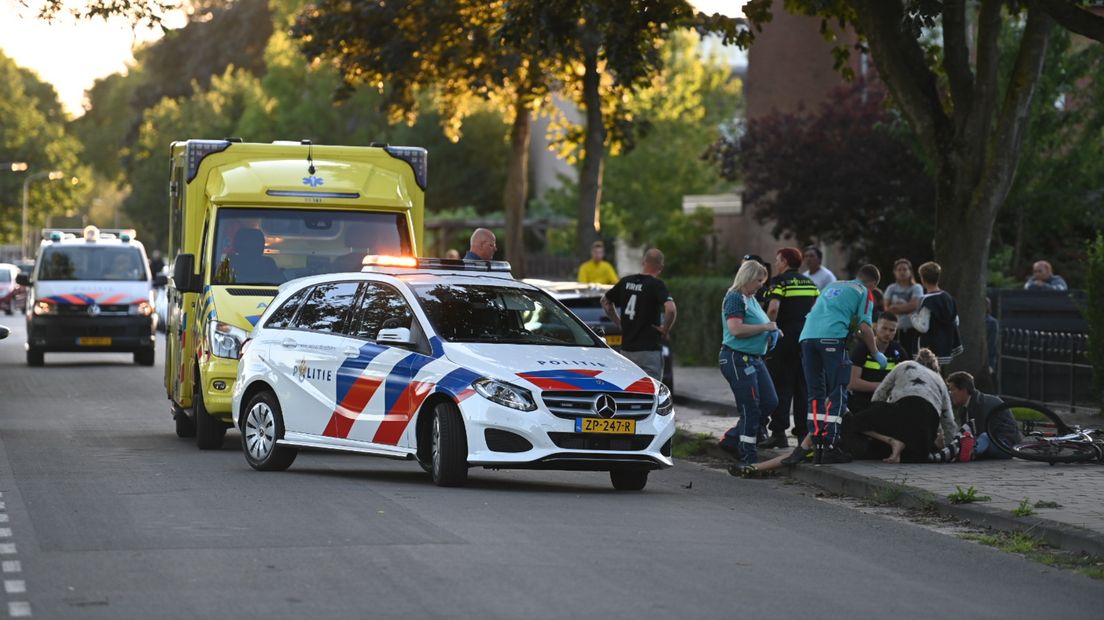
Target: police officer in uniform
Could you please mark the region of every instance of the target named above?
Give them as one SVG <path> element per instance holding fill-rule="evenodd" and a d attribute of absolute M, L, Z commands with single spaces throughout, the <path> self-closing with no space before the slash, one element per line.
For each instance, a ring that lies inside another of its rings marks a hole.
<path fill-rule="evenodd" d="M 851 354 L 851 377 L 848 385 L 849 393 L 847 401 L 847 408 L 850 413 L 857 413 L 869 407 L 874 392 L 889 373 L 900 363 L 910 358 L 899 341 L 895 340 L 898 320 L 895 314 L 885 311 L 879 315 L 875 325 L 875 342 L 877 349 L 885 355 L 888 364 L 883 368 L 862 343 L 854 343 Z"/>
<path fill-rule="evenodd" d="M 793 413 L 794 426 L 792 432 L 799 442 L 806 433 L 807 399 L 799 336 L 805 324 L 805 316 L 812 308 L 819 294 L 819 290 L 813 281 L 799 272 L 803 260 L 801 252 L 797 248 L 785 247 L 776 252 L 774 269 L 777 274 L 766 287 L 767 314 L 771 321 L 776 322 L 783 335 L 781 339 L 767 359 L 768 370 L 773 380 L 779 403 L 772 416 L 769 425 L 771 436 L 758 446 L 765 448 L 788 448 L 786 431 L 790 424 L 791 408 Z"/>

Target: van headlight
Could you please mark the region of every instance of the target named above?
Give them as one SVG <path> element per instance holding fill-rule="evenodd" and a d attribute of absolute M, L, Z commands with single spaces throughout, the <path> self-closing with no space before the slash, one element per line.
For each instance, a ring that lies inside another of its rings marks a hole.
<path fill-rule="evenodd" d="M 34 315 L 38 316 L 49 315 L 56 315 L 58 311 L 57 305 L 43 301 L 40 301 L 35 303 L 33 310 Z"/>
<path fill-rule="evenodd" d="M 507 407 L 523 411 L 532 411 L 537 408 L 531 394 L 527 389 L 506 382 L 485 378 L 473 382 L 473 388 L 477 393 L 491 401 Z"/>
<path fill-rule="evenodd" d="M 248 335 L 244 330 L 222 322 L 212 321 L 208 325 L 208 340 L 212 355 L 223 358 L 238 359 L 240 355 L 242 343 L 247 339 Z"/>
<path fill-rule="evenodd" d="M 656 411 L 657 415 L 664 416 L 671 414 L 673 410 L 673 398 L 671 393 L 667 386 L 662 383 L 659 383 L 659 390 L 657 396 L 657 406 Z"/>

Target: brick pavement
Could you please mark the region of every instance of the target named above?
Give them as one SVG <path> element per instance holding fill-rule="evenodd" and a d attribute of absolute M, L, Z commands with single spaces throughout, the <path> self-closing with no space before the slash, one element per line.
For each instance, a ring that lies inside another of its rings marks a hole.
<path fill-rule="evenodd" d="M 840 465 L 800 466 L 792 473 L 797 477 L 843 493 L 871 495 L 877 489 L 892 485 L 915 493 L 917 497 L 935 499 L 947 506 L 946 497 L 960 485 L 963 489 L 973 486 L 979 496 L 990 496 L 990 501 L 956 506 L 952 512 L 1004 529 L 1054 530 L 1051 536 L 1042 536 L 1051 540 L 1061 539 L 1064 547 L 1072 542 L 1060 535 L 1062 529 L 1078 538 L 1071 545 L 1099 552 L 1104 549 L 1104 465 L 1092 464 L 1049 465 L 1016 459 L 1004 461 L 979 461 L 970 463 L 889 465 L 878 461 L 860 461 Z M 680 367 L 676 369 L 676 399 L 682 404 L 676 411 L 678 427 L 693 433 L 707 433 L 718 438 L 736 422 L 731 393 L 716 367 L 695 368 Z M 1032 506 L 1038 501 L 1058 503 L 1058 508 L 1035 508 L 1031 517 L 1015 517 L 1012 512 L 1026 498 Z M 773 454 L 763 450 L 762 460 Z"/>

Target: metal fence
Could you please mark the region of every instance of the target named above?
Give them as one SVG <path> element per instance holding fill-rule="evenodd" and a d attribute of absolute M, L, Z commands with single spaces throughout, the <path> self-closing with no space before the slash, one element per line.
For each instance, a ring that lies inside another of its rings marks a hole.
<path fill-rule="evenodd" d="M 1096 410 L 1101 396 L 1092 394 L 1092 368 L 1087 358 L 1088 336 L 1083 333 L 1058 332 L 1013 328 L 1001 329 L 998 365 L 999 389 L 1003 397 L 1033 400 L 1047 403 L 1058 408 L 1066 407 L 1072 412 L 1081 409 Z"/>

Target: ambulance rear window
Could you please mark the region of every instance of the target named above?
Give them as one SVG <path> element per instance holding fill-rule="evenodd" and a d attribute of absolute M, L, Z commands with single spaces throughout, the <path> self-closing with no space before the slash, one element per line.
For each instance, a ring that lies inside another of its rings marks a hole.
<path fill-rule="evenodd" d="M 148 273 L 140 251 L 132 247 L 54 246 L 45 248 L 39 259 L 41 265 L 38 277 L 38 281 L 79 280 L 112 281 L 148 281 Z"/>

